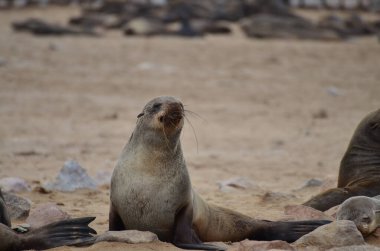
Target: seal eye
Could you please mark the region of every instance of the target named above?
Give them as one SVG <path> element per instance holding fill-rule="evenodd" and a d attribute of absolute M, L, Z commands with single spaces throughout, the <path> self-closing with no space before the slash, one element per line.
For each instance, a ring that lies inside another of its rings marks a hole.
<path fill-rule="evenodd" d="M 362 218 L 362 222 L 369 223 L 370 221 L 370 217 L 366 216 L 363 216 Z"/>
<path fill-rule="evenodd" d="M 141 113 L 137 115 L 137 118 L 139 118 L 143 116 L 144 114 L 145 113 Z"/>
<path fill-rule="evenodd" d="M 160 103 L 155 103 L 152 107 L 152 111 L 154 112 L 158 111 L 161 107 L 162 104 Z"/>

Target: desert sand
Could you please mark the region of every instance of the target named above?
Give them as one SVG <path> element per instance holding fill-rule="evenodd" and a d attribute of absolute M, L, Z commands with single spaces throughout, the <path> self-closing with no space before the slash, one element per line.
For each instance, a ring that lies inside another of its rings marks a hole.
<path fill-rule="evenodd" d="M 181 139 L 193 186 L 209 202 L 236 210 L 256 218 L 275 220 L 284 217 L 283 209 L 285 205 L 301 203 L 322 190 L 335 185 L 340 161 L 356 126 L 366 114 L 380 107 L 380 45 L 375 37 L 359 38 L 344 42 L 331 42 L 284 40 L 253 40 L 245 38 L 238 30 L 231 36 L 207 36 L 203 38 L 189 39 L 174 37 L 128 38 L 116 31 L 107 32 L 104 37 L 35 37 L 29 34 L 16 33 L 11 30 L 10 22 L 33 16 L 65 24 L 68 17 L 80 12 L 75 7 L 13 10 L 0 12 L 0 58 L 6 62 L 0 68 L 0 177 L 21 177 L 34 186 L 53 180 L 66 160 L 75 159 L 94 177 L 100 172 L 111 173 L 118 157 L 133 130 L 137 115 L 148 100 L 161 95 L 171 95 L 180 98 L 189 110 L 197 114 L 187 113 L 188 121 L 185 125 Z M 56 192 L 45 194 L 34 191 L 20 194 L 33 202 L 33 206 L 47 202 L 59 203 L 61 208 L 73 216 L 97 216 L 92 226 L 100 233 L 106 231 L 108 226 L 109 187 L 103 186 L 95 191 L 84 190 L 71 193 Z M 82 250 L 115 250 L 132 249 L 167 250 L 174 247 L 169 244 L 134 245 L 102 243 Z M 217 183 L 235 177 L 244 177 L 254 183 L 253 188 L 220 190 Z M 306 181 L 313 178 L 326 182 L 323 186 L 300 189 Z M 62 247 L 55 250 L 78 250 L 74 248 Z"/>

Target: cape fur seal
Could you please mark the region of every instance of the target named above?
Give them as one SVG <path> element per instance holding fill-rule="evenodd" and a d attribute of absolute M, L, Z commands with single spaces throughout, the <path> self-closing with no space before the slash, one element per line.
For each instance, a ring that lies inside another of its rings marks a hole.
<path fill-rule="evenodd" d="M 91 234 L 96 234 L 96 231 L 88 226 L 89 223 L 93 221 L 96 217 L 88 217 L 64 220 L 49 224 L 40 228 L 34 229 L 29 232 L 22 234 L 16 232 L 11 229 L 11 223 L 6 209 L 6 205 L 0 189 L 0 251 L 11 251 L 28 250 L 32 249 L 41 250 L 67 245 L 93 244 L 94 238 Z"/>
<path fill-rule="evenodd" d="M 368 236 L 377 229 L 380 225 L 380 196 L 374 197 L 372 198 L 364 196 L 356 196 L 348 199 L 341 204 L 338 209 L 337 214 L 337 220 L 349 220 L 353 221 L 363 236 Z"/>
<path fill-rule="evenodd" d="M 356 129 L 347 149 L 341 161 L 338 180 L 338 184 L 337 188 L 330 189 L 312 198 L 303 204 L 322 211 L 323 211 L 340 204 L 347 199 L 354 196 L 365 196 L 372 197 L 380 194 L 380 109 L 367 115 L 360 123 Z"/>
<path fill-rule="evenodd" d="M 239 241 L 247 238 L 255 240 L 282 240 L 293 242 L 303 235 L 328 222 L 323 221 L 274 222 L 263 220 L 257 220 L 234 211 L 206 203 L 192 188 L 184 157 L 181 148 L 180 135 L 184 122 L 184 108 L 180 101 L 172 97 L 158 97 L 147 103 L 142 112 L 138 116 L 136 126 L 128 142 L 122 151 L 113 173 L 111 183 L 109 226 L 109 230 L 124 230 L 134 229 L 153 232 L 157 234 L 160 240 L 170 242 L 181 248 L 216 250 L 221 248 L 201 243 L 213 241 Z"/>

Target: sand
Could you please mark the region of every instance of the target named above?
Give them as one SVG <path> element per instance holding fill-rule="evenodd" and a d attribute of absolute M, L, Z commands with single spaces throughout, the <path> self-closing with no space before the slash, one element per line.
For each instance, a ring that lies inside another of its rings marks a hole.
<path fill-rule="evenodd" d="M 76 159 L 94 178 L 98 172 L 111 172 L 120 153 L 132 132 L 137 116 L 147 101 L 159 95 L 172 95 L 181 99 L 187 108 L 198 115 L 186 114 L 194 129 L 186 122 L 181 139 L 193 186 L 207 201 L 236 210 L 256 218 L 282 219 L 284 205 L 301 203 L 321 190 L 335 185 L 340 160 L 358 122 L 368 113 L 380 107 L 380 45 L 375 37 L 353 39 L 346 42 L 332 42 L 281 40 L 250 40 L 238 32 L 231 36 L 207 36 L 201 39 L 185 39 L 173 37 L 137 38 L 126 38 L 117 31 L 110 31 L 102 38 L 80 37 L 35 37 L 28 34 L 14 33 L 9 24 L 13 21 L 35 16 L 62 23 L 79 11 L 74 8 L 50 8 L 6 11 L 0 13 L 0 56 L 6 63 L 0 67 L 0 177 L 17 176 L 25 179 L 34 186 L 54 179 L 66 160 Z M 36 191 L 20 194 L 33 202 L 33 206 L 47 202 L 63 203 L 59 206 L 73 216 L 97 216 L 92 226 L 100 233 L 106 231 L 108 226 L 109 187 L 104 186 L 95 191 L 42 194 Z M 141 249 L 168 250 L 170 244 L 128 245 L 117 244 L 99 244 L 82 250 L 121 250 L 126 247 L 137 250 Z M 231 189 L 226 192 L 219 189 L 217 182 L 234 177 L 245 177 L 256 185 L 251 189 Z M 325 186 L 299 190 L 311 177 L 327 182 Z M 78 250 L 64 247 L 56 250 Z"/>

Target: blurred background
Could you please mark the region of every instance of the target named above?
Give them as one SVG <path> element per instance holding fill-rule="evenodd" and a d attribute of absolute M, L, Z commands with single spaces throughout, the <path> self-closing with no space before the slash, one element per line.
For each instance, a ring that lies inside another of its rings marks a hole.
<path fill-rule="evenodd" d="M 41 203 L 52 202 L 71 215 L 96 215 L 95 228 L 102 233 L 108 227 L 109 179 L 118 156 L 133 130 L 137 116 L 148 101 L 156 96 L 169 95 L 179 97 L 189 111 L 181 140 L 194 187 L 206 200 L 258 218 L 277 219 L 283 217 L 283 205 L 300 203 L 322 190 L 335 186 L 340 161 L 356 126 L 366 114 L 380 107 L 380 1 L 358 1 L 202 0 L 185 1 L 145 0 L 118 1 L 102 0 L 91 1 L 41 0 L 0 0 L 0 178 L 17 177 L 25 181 L 28 188 L 17 192 L 32 202 L 32 209 Z M 98 184 L 96 190 L 79 190 L 73 193 L 43 190 L 44 184 L 53 181 L 66 161 L 71 159 L 77 161 Z M 307 186 L 312 178 L 318 181 L 315 186 Z M 225 182 L 232 179 L 232 186 Z"/>

